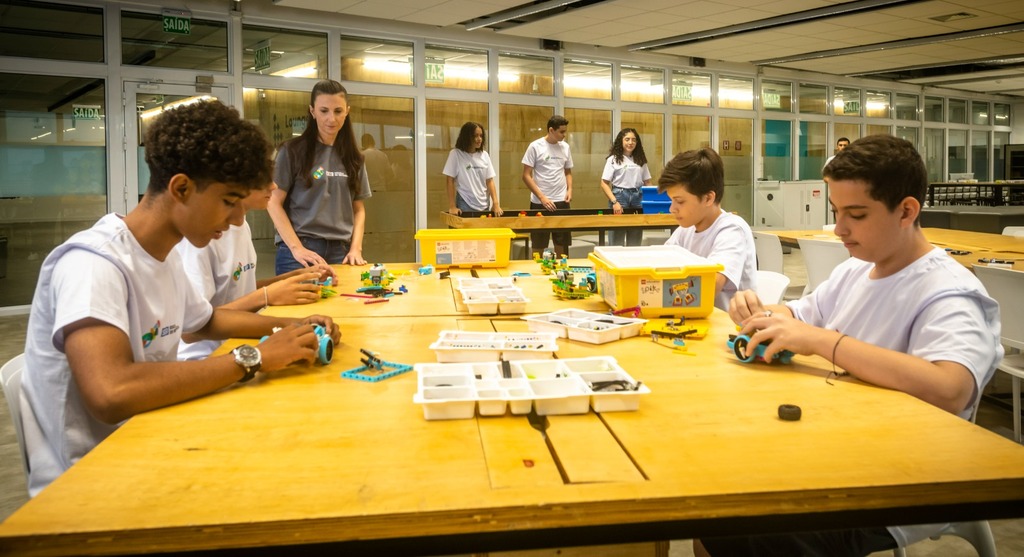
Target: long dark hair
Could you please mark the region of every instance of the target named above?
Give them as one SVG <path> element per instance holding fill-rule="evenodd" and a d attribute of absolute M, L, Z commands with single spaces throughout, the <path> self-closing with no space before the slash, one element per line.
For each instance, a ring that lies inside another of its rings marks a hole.
<path fill-rule="evenodd" d="M 484 148 L 486 143 L 486 132 L 482 125 L 468 120 L 461 128 L 455 146 L 458 149 L 471 154 L 477 151 L 472 150 L 474 137 L 476 129 L 479 128 L 482 133 L 482 142 L 480 148 L 481 152 Z"/>
<path fill-rule="evenodd" d="M 618 134 L 609 152 L 609 157 L 615 157 L 615 164 L 622 164 L 624 155 L 623 138 L 628 133 L 633 133 L 636 138 L 636 146 L 633 152 L 632 157 L 635 164 L 642 166 L 648 163 L 639 133 L 633 128 L 624 128 Z"/>
<path fill-rule="evenodd" d="M 341 160 L 348 176 L 348 184 L 351 192 L 354 196 L 359 192 L 360 186 L 359 174 L 363 166 L 364 158 L 357 146 L 350 113 L 349 113 L 333 145 L 333 151 Z M 312 171 L 318 139 L 318 129 L 315 118 L 311 112 L 306 115 L 306 127 L 301 135 L 286 142 L 291 147 L 288 151 L 292 168 L 299 168 L 299 176 L 308 177 Z M 311 90 L 309 107 L 314 107 L 317 96 L 342 94 L 347 100 L 347 91 L 343 85 L 334 80 L 321 80 Z M 311 187 L 313 181 L 306 179 L 307 184 Z"/>

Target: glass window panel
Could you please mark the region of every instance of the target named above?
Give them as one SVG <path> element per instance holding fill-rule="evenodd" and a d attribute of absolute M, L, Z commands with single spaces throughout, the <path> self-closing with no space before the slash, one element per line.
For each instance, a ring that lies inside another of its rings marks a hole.
<path fill-rule="evenodd" d="M 944 146 L 944 130 L 939 128 L 926 128 L 924 131 L 924 150 L 923 154 L 928 174 L 928 182 L 942 182 L 946 180 L 943 172 Z"/>
<path fill-rule="evenodd" d="M 40 2 L 19 2 L 4 0 L 1 4 L 3 31 L 0 35 L 0 56 L 11 56 L 92 62 L 104 62 L 104 33 L 102 8 Z"/>
<path fill-rule="evenodd" d="M 777 82 L 762 80 L 761 85 L 761 109 L 770 111 L 792 112 L 792 84 L 787 82 Z"/>
<path fill-rule="evenodd" d="M 529 94 L 550 96 L 554 94 L 553 85 L 554 62 L 552 58 L 501 52 L 499 56 L 499 92 Z M 547 122 L 546 117 L 541 127 Z"/>
<path fill-rule="evenodd" d="M 861 93 L 859 89 L 843 88 L 837 86 L 834 90 L 833 101 L 833 110 L 835 115 L 852 116 L 861 116 Z"/>
<path fill-rule="evenodd" d="M 924 114 L 926 122 L 944 122 L 943 99 L 939 97 L 933 97 L 925 96 L 925 103 Z"/>
<path fill-rule="evenodd" d="M 877 118 L 891 118 L 891 94 L 887 92 L 866 90 L 866 116 Z"/>
<path fill-rule="evenodd" d="M 375 138 L 376 148 L 386 155 L 392 171 L 384 182 L 371 182 L 372 197 L 364 201 L 366 212 L 366 230 L 364 238 L 364 252 L 366 258 L 375 262 L 415 261 L 415 243 L 416 221 L 415 152 L 412 132 L 415 128 L 414 99 L 401 97 L 387 97 L 364 95 L 349 95 L 350 116 L 357 142 L 366 133 Z M 427 142 L 441 139 L 428 137 Z M 369 169 L 368 177 L 375 174 Z"/>
<path fill-rule="evenodd" d="M 574 165 L 572 170 L 573 182 L 572 206 L 576 208 L 594 207 L 603 209 L 607 207 L 607 199 L 598 185 L 600 181 L 608 151 L 614 138 L 611 127 L 611 110 L 599 110 L 567 108 L 564 115 L 569 121 L 566 140 L 570 147 Z M 520 172 L 523 166 L 520 162 Z"/>
<path fill-rule="evenodd" d="M 994 106 L 994 120 L 993 124 L 997 126 L 1010 126 L 1010 120 L 1011 108 L 1009 104 L 995 103 Z"/>
<path fill-rule="evenodd" d="M 688 106 L 711 107 L 711 75 L 703 73 L 679 71 L 672 71 L 672 101 L 673 105 Z"/>
<path fill-rule="evenodd" d="M 799 122 L 800 131 L 798 138 L 798 179 L 802 180 L 817 179 L 821 177 L 821 172 L 828 157 L 834 151 L 827 146 L 827 122 Z"/>
<path fill-rule="evenodd" d="M 439 87 L 459 89 L 484 91 L 488 90 L 488 58 L 486 50 L 451 47 L 427 44 L 425 50 L 425 86 L 430 87 Z"/>
<path fill-rule="evenodd" d="M 818 85 L 801 83 L 799 86 L 799 112 L 809 114 L 827 114 L 828 101 L 827 100 L 827 87 L 823 85 Z"/>
<path fill-rule="evenodd" d="M 654 103 L 664 103 L 665 95 L 665 86 L 664 73 L 661 69 L 622 65 L 620 69 L 621 93 L 621 100 L 628 101 Z"/>
<path fill-rule="evenodd" d="M 971 108 L 972 124 L 979 125 L 990 125 L 990 106 L 988 102 L 978 101 L 971 101 Z"/>
<path fill-rule="evenodd" d="M 413 85 L 413 46 L 411 42 L 392 41 L 346 36 L 342 36 L 340 41 L 341 51 L 341 80 L 388 84 Z"/>
<path fill-rule="evenodd" d="M 621 117 L 622 128 L 635 128 L 639 134 L 648 162 L 648 167 L 652 176 L 652 182 L 656 182 L 656 177 L 661 174 L 665 160 L 663 136 L 664 114 L 656 113 L 628 112 L 623 111 Z M 606 156 L 618 131 L 615 132 L 609 140 L 605 153 Z"/>
<path fill-rule="evenodd" d="M 46 254 L 73 234 L 89 227 L 107 211 L 107 166 L 105 86 L 104 80 L 72 77 L 0 73 L 0 144 L 0 236 L 7 237 L 6 276 L 0 283 L 0 307 L 31 304 L 40 265 Z"/>
<path fill-rule="evenodd" d="M 868 124 L 866 127 L 866 135 L 888 134 L 892 134 L 892 126 L 888 125 L 880 125 Z M 853 140 L 851 137 L 851 143 Z"/>
<path fill-rule="evenodd" d="M 901 126 L 896 126 L 896 137 L 904 139 L 912 143 L 916 149 L 920 150 L 920 145 L 918 141 L 919 133 L 919 129 L 915 127 Z"/>
<path fill-rule="evenodd" d="M 993 180 L 1000 180 L 1005 179 L 1005 169 L 1004 146 L 1009 143 L 1010 137 L 1009 132 L 994 132 L 993 137 Z"/>
<path fill-rule="evenodd" d="M 612 67 L 610 63 L 595 62 L 579 60 L 567 59 L 563 63 L 563 74 L 564 92 L 566 97 L 571 97 L 610 100 L 612 96 Z"/>
<path fill-rule="evenodd" d="M 834 125 L 834 136 L 837 143 L 840 138 L 846 137 L 851 142 L 852 142 L 861 137 L 860 124 L 836 123 Z M 834 148 L 835 144 L 833 143 L 832 147 Z M 835 154 L 834 152 L 830 154 Z"/>
<path fill-rule="evenodd" d="M 896 119 L 905 120 L 919 120 L 919 102 L 920 96 L 898 93 L 896 94 L 895 115 Z"/>
<path fill-rule="evenodd" d="M 763 162 L 763 175 L 765 180 L 779 180 L 788 181 L 792 179 L 792 159 L 791 144 L 792 122 L 788 120 L 762 120 L 761 131 L 761 139 Z"/>
<path fill-rule="evenodd" d="M 718 106 L 721 108 L 744 109 L 753 110 L 753 79 L 749 78 L 729 77 L 720 77 L 718 81 L 719 88 L 718 95 Z"/>
<path fill-rule="evenodd" d="M 672 115 L 672 129 L 673 139 L 672 152 L 676 153 L 710 147 L 711 133 L 711 116 L 687 115 Z M 653 180 L 656 184 L 659 174 L 652 173 Z M 665 160 L 673 157 L 666 155 Z"/>
<path fill-rule="evenodd" d="M 753 154 L 752 143 L 754 132 L 754 124 L 752 119 L 738 118 L 719 118 L 719 135 L 721 139 L 718 151 L 723 160 L 725 181 L 725 191 L 721 205 L 724 210 L 737 213 L 748 222 L 752 222 L 753 194 Z"/>
<path fill-rule="evenodd" d="M 974 175 L 974 179 L 981 181 L 989 181 L 989 175 L 988 169 L 990 160 L 989 151 L 989 133 L 986 131 L 971 131 L 971 171 Z"/>
<path fill-rule="evenodd" d="M 499 181 L 501 192 L 502 208 L 507 212 L 517 213 L 530 207 L 530 192 L 522 180 L 523 168 L 522 160 L 527 148 L 531 142 L 546 135 L 546 123 L 554 113 L 553 107 L 499 104 L 499 127 L 501 135 L 499 146 Z M 582 182 L 577 182 L 574 169 L 574 189 L 585 187 Z M 568 129 L 571 134 L 575 124 L 570 117 Z M 577 150 L 573 147 L 572 152 L 575 161 Z"/>
<path fill-rule="evenodd" d="M 427 149 L 427 227 L 432 228 L 445 228 L 439 214 L 450 207 L 447 192 L 447 179 L 442 173 L 450 152 L 455 146 L 462 125 L 468 122 L 474 122 L 481 125 L 484 131 L 484 150 L 489 152 L 496 144 L 488 130 L 488 104 L 483 102 L 474 102 L 435 100 L 427 99 L 426 104 L 426 121 L 428 128 L 442 134 L 439 142 L 431 142 Z M 499 177 L 495 177 L 495 184 L 500 200 L 502 195 Z M 505 187 L 515 186 L 510 184 Z"/>
<path fill-rule="evenodd" d="M 242 45 L 243 73 L 322 79 L 328 78 L 327 57 L 327 34 L 249 25 L 242 25 Z M 261 53 L 269 51 L 269 58 L 265 60 L 261 54 L 257 70 L 257 52 Z"/>
<path fill-rule="evenodd" d="M 967 172 L 967 130 L 948 130 L 948 139 L 947 168 L 949 174 Z"/>
<path fill-rule="evenodd" d="M 121 16 L 122 48 L 122 63 L 127 65 L 148 66 L 224 72 L 228 70 L 227 22 L 191 18 L 191 33 L 187 35 L 164 32 L 162 15 L 122 11 Z"/>
<path fill-rule="evenodd" d="M 960 99 L 948 99 L 949 115 L 949 122 L 954 123 L 967 124 L 967 101 Z"/>

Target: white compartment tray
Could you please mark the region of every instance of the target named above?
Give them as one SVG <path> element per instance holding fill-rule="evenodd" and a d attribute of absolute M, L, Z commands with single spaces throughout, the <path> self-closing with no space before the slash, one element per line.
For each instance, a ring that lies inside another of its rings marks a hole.
<path fill-rule="evenodd" d="M 647 386 L 635 380 L 610 356 L 557 360 L 534 360 L 421 364 L 414 365 L 418 378 L 418 389 L 412 401 L 423 406 L 425 420 L 464 419 L 480 416 L 500 416 L 509 411 L 515 415 L 526 415 L 534 406 L 539 415 L 583 414 L 591 408 L 596 412 L 638 411 L 641 396 L 651 392 Z"/>
<path fill-rule="evenodd" d="M 601 344 L 638 335 L 646 320 L 585 311 L 573 309 L 567 309 L 546 314 L 542 314 L 523 317 L 532 332 L 549 332 L 557 334 L 561 338 L 567 338 L 595 344 Z"/>
<path fill-rule="evenodd" d="M 497 333 L 469 332 L 453 330 L 443 330 L 436 341 L 429 348 L 435 351 L 438 363 L 461 362 L 533 359 L 542 358 L 551 358 L 558 349 L 556 334 L 543 332 L 513 333 Z"/>

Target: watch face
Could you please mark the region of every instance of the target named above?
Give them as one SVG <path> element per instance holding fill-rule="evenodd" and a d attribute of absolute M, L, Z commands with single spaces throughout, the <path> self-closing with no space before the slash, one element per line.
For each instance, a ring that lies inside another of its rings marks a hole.
<path fill-rule="evenodd" d="M 255 347 L 248 345 L 242 345 L 235 349 L 236 358 L 236 362 L 247 368 L 254 366 L 260 363 L 260 353 Z"/>

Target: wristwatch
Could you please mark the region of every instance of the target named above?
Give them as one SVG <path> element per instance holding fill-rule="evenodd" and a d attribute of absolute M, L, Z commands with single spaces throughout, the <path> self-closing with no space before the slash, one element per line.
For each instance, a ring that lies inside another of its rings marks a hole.
<path fill-rule="evenodd" d="M 235 357 L 235 363 L 245 370 L 244 376 L 239 381 L 240 383 L 250 381 L 259 370 L 261 366 L 261 353 L 256 347 L 249 345 L 241 345 L 232 351 Z"/>

